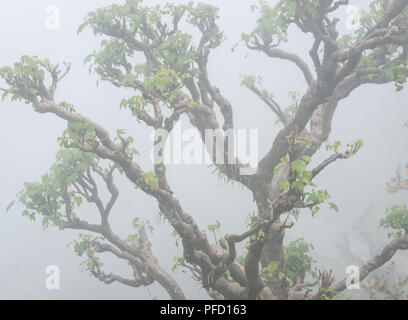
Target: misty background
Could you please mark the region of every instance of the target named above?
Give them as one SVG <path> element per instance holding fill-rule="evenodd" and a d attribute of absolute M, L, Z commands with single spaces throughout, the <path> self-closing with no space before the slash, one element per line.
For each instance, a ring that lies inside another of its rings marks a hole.
<path fill-rule="evenodd" d="M 386 232 L 377 227 L 387 207 L 407 201 L 403 194 L 387 195 L 384 184 L 395 174 L 397 166 L 408 162 L 408 130 L 402 126 L 408 119 L 407 90 L 397 93 L 393 84 L 361 87 L 341 102 L 334 119 L 330 141 L 340 140 L 345 145 L 362 138 L 364 143 L 362 150 L 353 158 L 336 162 L 326 169 L 316 181 L 320 189 L 327 189 L 340 210 L 339 215 L 323 204 L 321 211 L 313 219 L 308 211 L 303 212 L 293 229 L 287 231 L 286 242 L 302 237 L 314 245 L 313 255 L 319 268 L 333 269 L 337 277 L 344 277 L 346 266 L 353 264 L 359 265 L 372 254 L 373 248 L 379 250 L 386 242 Z M 6 208 L 23 186 L 24 182 L 38 181 L 53 163 L 58 147 L 56 140 L 65 128 L 67 124 L 53 115 L 37 115 L 29 105 L 6 100 L 0 104 L 0 299 L 150 299 L 150 294 L 159 298 L 167 298 L 166 294 L 158 285 L 153 285 L 149 292 L 143 288 L 136 289 L 117 284 L 105 285 L 81 270 L 79 265 L 82 260 L 67 245 L 79 234 L 73 231 L 43 230 L 40 221 L 34 223 L 21 216 L 22 206 L 16 206 L 6 214 Z M 105 0 L 5 0 L 0 2 L 0 66 L 11 65 L 23 55 L 36 55 L 56 63 L 65 61 L 72 62 L 72 70 L 57 88 L 56 102 L 65 101 L 73 104 L 79 113 L 96 121 L 114 134 L 118 128 L 124 129 L 135 138 L 135 146 L 142 155 L 136 159 L 147 172 L 152 165 L 149 160 L 151 129 L 139 124 L 127 111 L 119 110 L 120 99 L 131 96 L 131 92 L 115 88 L 111 84 L 100 81 L 97 87 L 97 76 L 89 73 L 82 60 L 98 46 L 102 38 L 96 38 L 88 29 L 78 36 L 77 29 L 88 12 L 96 8 L 123 1 Z M 230 49 L 240 40 L 241 33 L 252 31 L 257 16 L 248 9 L 257 1 L 209 0 L 204 2 L 220 7 L 220 25 L 227 38 L 226 42 L 211 54 L 209 67 L 210 79 L 233 104 L 236 129 L 260 129 L 260 158 L 268 151 L 281 126 L 275 124 L 275 116 L 262 101 L 240 85 L 240 75 L 261 75 L 265 86 L 284 107 L 290 103 L 288 93 L 293 90 L 303 94 L 306 87 L 302 73 L 289 62 L 269 58 L 240 46 L 233 54 Z M 205 165 L 171 165 L 168 170 L 169 181 L 185 210 L 192 214 L 202 229 L 220 220 L 223 234 L 244 232 L 246 215 L 256 210 L 251 194 L 239 186 L 227 185 Z M 116 182 L 120 190 L 119 199 L 111 214 L 112 229 L 124 238 L 132 232 L 131 221 L 136 217 L 149 220 L 156 228 L 151 238 L 154 252 L 162 267 L 171 273 L 174 256 L 182 256 L 181 249 L 175 246 L 168 224 L 157 224 L 158 207 L 155 201 L 134 188 L 125 178 L 117 176 Z M 308 52 L 312 44 L 311 37 L 292 30 L 285 48 L 300 55 L 310 62 Z M 172 275 L 181 285 L 187 297 L 191 299 L 208 298 L 206 292 L 186 273 L 179 271 Z M 48 265 L 58 265 L 62 282 L 60 290 L 47 290 L 45 286 L 46 275 L 45 270 Z M 124 276 L 132 274 L 126 263 L 103 255 L 104 271 L 117 273 Z M 60 7 L 60 30 L 47 30 L 46 25 L 46 8 L 52 4 Z M 328 153 L 323 148 L 314 158 L 313 166 L 327 157 Z M 340 27 L 344 32 L 345 8 L 339 9 Z M 96 210 L 89 206 L 83 217 L 96 218 Z M 352 1 L 365 8 L 371 1 Z M 148 0 L 144 4 L 152 5 L 166 1 Z M 183 128 L 190 128 L 185 118 L 182 123 Z M 397 259 L 403 259 L 405 253 L 397 253 Z M 188 1 L 170 1 L 177 4 Z"/>

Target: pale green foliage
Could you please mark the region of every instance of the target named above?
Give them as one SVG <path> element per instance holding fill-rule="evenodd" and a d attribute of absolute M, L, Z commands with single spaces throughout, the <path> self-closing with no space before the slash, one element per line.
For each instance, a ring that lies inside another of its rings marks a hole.
<path fill-rule="evenodd" d="M 376 64 L 373 59 L 371 50 L 368 50 L 363 53 L 358 66 L 359 69 L 372 69 L 374 72 L 368 76 L 370 80 L 393 80 L 397 91 L 401 91 L 407 80 L 407 75 L 406 71 L 408 63 L 408 60 L 403 58 L 397 58 L 393 55 L 387 54 L 387 58 L 388 62 L 380 74 L 376 68 Z M 338 45 L 340 49 L 345 50 L 349 49 L 362 39 L 365 34 L 379 22 L 385 13 L 385 9 L 384 5 L 389 1 L 380 0 L 376 0 L 371 2 L 367 11 L 362 11 L 358 28 L 351 33 L 343 35 L 338 41 Z M 391 25 L 406 25 L 406 21 L 408 21 L 408 8 L 407 8 L 392 21 Z"/>
<path fill-rule="evenodd" d="M 358 41 L 362 39 L 366 32 L 375 26 L 380 20 L 384 16 L 385 10 L 384 4 L 389 1 L 379 0 L 375 0 L 370 2 L 369 9 L 366 11 L 362 11 L 361 14 L 359 26 L 358 28 L 354 30 L 352 34 L 346 34 L 341 40 L 343 49 L 348 49 Z M 405 10 L 403 14 L 398 16 L 396 19 L 402 19 L 407 17 L 408 10 Z"/>
<path fill-rule="evenodd" d="M 292 91 L 289 93 L 290 104 L 285 108 L 284 108 L 283 112 L 288 122 L 291 122 L 293 119 L 298 109 L 299 104 L 301 97 L 299 93 Z"/>
<path fill-rule="evenodd" d="M 361 13 L 360 22 L 358 28 L 352 32 L 344 35 L 338 40 L 338 44 L 341 49 L 345 50 L 350 48 L 358 42 L 364 36 L 366 32 L 372 28 L 377 23 L 378 23 L 381 18 L 384 14 L 383 0 L 375 0 L 370 3 L 368 11 L 362 11 Z"/>
<path fill-rule="evenodd" d="M 304 281 L 306 276 L 309 274 L 313 277 L 316 277 L 315 273 L 312 270 L 312 265 L 315 261 L 313 259 L 308 253 L 314 248 L 311 244 L 306 242 L 303 238 L 291 242 L 285 247 L 284 251 L 285 273 L 288 278 L 292 281 L 296 283 L 297 280 Z"/>
<path fill-rule="evenodd" d="M 307 156 L 303 156 L 301 159 L 295 160 L 289 164 L 288 161 L 287 157 L 282 158 L 280 163 L 275 167 L 274 172 L 279 171 L 282 166 L 286 164 L 290 165 L 290 171 L 288 179 L 281 182 L 280 188 L 282 192 L 295 192 L 304 195 L 306 205 L 311 205 L 309 208 L 313 216 L 320 210 L 320 205 L 330 198 L 330 196 L 327 190 L 316 190 L 316 184 L 312 182 L 312 171 L 308 170 L 308 166 L 311 161 L 311 158 Z M 333 210 L 339 211 L 335 204 L 331 203 L 330 206 Z M 306 191 L 306 187 L 311 187 Z"/>
<path fill-rule="evenodd" d="M 134 96 L 128 99 L 122 99 L 120 106 L 121 109 L 129 109 L 131 112 L 133 116 L 137 117 L 138 121 L 141 121 L 138 119 L 140 119 L 147 115 L 147 112 L 145 108 L 147 107 L 149 103 L 143 97 L 139 96 Z"/>
<path fill-rule="evenodd" d="M 171 94 L 176 90 L 180 88 L 181 84 L 180 81 L 185 77 L 181 77 L 172 69 L 168 69 L 161 66 L 156 73 L 151 76 L 146 78 L 143 84 L 148 88 L 159 94 L 165 98 L 170 98 Z M 168 100 L 171 101 L 172 99 Z"/>
<path fill-rule="evenodd" d="M 61 147 L 84 147 L 88 149 L 92 149 L 96 142 L 96 134 L 94 129 L 86 120 L 82 120 L 76 123 L 70 122 L 68 123 L 67 128 L 62 135 L 58 140 Z"/>
<path fill-rule="evenodd" d="M 241 85 L 248 88 L 249 89 L 253 89 L 256 84 L 260 85 L 261 83 L 261 78 L 256 76 L 250 75 L 242 75 L 241 78 Z"/>
<path fill-rule="evenodd" d="M 173 231 L 171 236 L 175 238 L 175 243 L 176 247 L 179 247 L 179 242 L 181 241 L 181 237 L 180 236 L 177 232 L 178 231 L 174 230 Z"/>
<path fill-rule="evenodd" d="M 99 52 L 94 51 L 94 52 L 86 57 L 84 61 L 85 63 L 89 63 L 89 69 L 90 73 L 93 70 L 101 76 L 105 80 L 111 79 L 111 74 L 106 71 L 110 68 L 125 66 L 127 63 L 127 58 L 132 56 L 134 52 L 129 48 L 127 46 L 123 40 L 115 39 L 108 40 L 101 40 L 101 48 Z"/>
<path fill-rule="evenodd" d="M 221 226 L 220 222 L 217 220 L 215 224 L 208 225 L 208 227 L 207 227 L 210 232 L 218 232 L 220 230 Z"/>
<path fill-rule="evenodd" d="M 225 37 L 216 24 L 218 17 L 218 8 L 201 3 L 196 4 L 192 2 L 186 5 L 165 4 L 152 7 L 143 6 L 142 1 L 134 0 L 127 0 L 124 5 L 113 5 L 96 10 L 90 13 L 79 29 L 79 33 L 86 27 L 90 27 L 96 35 L 108 35 L 115 38 L 102 41 L 100 52 L 95 52 L 87 57 L 86 62 L 90 64 L 90 68 L 100 75 L 102 79 L 114 81 L 124 72 L 124 77 L 122 85 L 133 87 L 140 85 L 162 92 L 166 91 L 169 96 L 178 87 L 180 82 L 190 76 L 198 76 L 196 44 L 194 44 L 192 35 L 177 30 L 178 23 L 183 19 L 203 32 L 211 30 L 208 47 L 217 48 Z M 135 52 L 142 52 L 146 54 L 147 50 L 150 58 L 160 63 L 160 68 L 150 60 L 134 64 L 133 68 L 129 65 L 129 60 L 136 56 Z"/>
<path fill-rule="evenodd" d="M 241 266 L 245 266 L 246 257 L 248 253 L 246 252 L 244 252 L 244 253 L 236 258 L 236 260 Z"/>
<path fill-rule="evenodd" d="M 149 172 L 144 175 L 144 180 L 147 186 L 149 186 L 151 188 L 155 189 L 159 187 L 159 181 L 158 179 L 153 172 Z"/>
<path fill-rule="evenodd" d="M 388 237 L 395 236 L 399 236 L 408 234 L 408 210 L 406 204 L 400 206 L 396 205 L 391 207 L 386 210 L 386 217 L 380 221 L 380 227 L 387 229 L 391 229 L 392 231 L 388 233 Z"/>
<path fill-rule="evenodd" d="M 408 60 L 406 61 L 401 60 L 391 63 L 389 66 L 385 71 L 383 75 L 380 76 L 380 78 L 391 79 L 393 78 L 396 89 L 396 91 L 402 91 L 404 87 L 404 85 L 407 81 L 406 71 L 408 67 Z"/>
<path fill-rule="evenodd" d="M 12 67 L 8 66 L 0 68 L 0 78 L 2 78 L 9 87 L 0 89 L 3 91 L 2 98 L 3 101 L 8 95 L 11 95 L 11 101 L 23 101 L 27 104 L 31 103 L 35 109 L 39 101 L 38 97 L 42 99 L 51 99 L 49 90 L 46 87 L 47 73 L 54 82 L 59 79 L 60 72 L 58 65 L 52 65 L 48 59 L 40 59 L 36 56 L 23 55 L 19 62 L 14 63 Z M 70 69 L 72 64 L 64 62 L 67 73 Z"/>
<path fill-rule="evenodd" d="M 258 5 L 252 6 L 252 11 L 257 11 L 259 14 L 256 27 L 250 34 L 243 34 L 242 37 L 246 44 L 250 46 L 256 42 L 261 43 L 267 46 L 279 44 L 281 42 L 286 42 L 287 40 L 288 29 L 291 23 L 293 23 L 297 20 L 304 20 L 313 19 L 317 11 L 316 9 L 319 3 L 317 0 L 281 0 L 273 7 L 269 5 L 268 1 L 260 0 Z"/>
<path fill-rule="evenodd" d="M 70 190 L 71 185 L 92 166 L 97 166 L 97 158 L 91 154 L 72 149 L 62 149 L 57 155 L 55 163 L 48 174 L 43 176 L 40 182 L 25 183 L 24 188 L 18 195 L 18 200 L 25 208 L 23 215 L 28 217 L 33 221 L 37 215 L 42 216 L 42 223 L 45 228 L 51 225 L 57 226 L 60 230 L 66 226 L 67 220 L 65 214 L 66 205 L 71 206 L 71 210 L 81 205 L 83 200 L 81 196 L 79 196 Z"/>
<path fill-rule="evenodd" d="M 128 235 L 128 236 L 125 241 L 132 245 L 133 246 L 137 247 L 141 245 L 140 238 L 140 230 L 145 230 L 146 228 L 152 233 L 154 229 L 148 220 L 144 221 L 143 222 L 140 218 L 136 217 L 132 222 L 132 227 L 138 232 Z"/>
<path fill-rule="evenodd" d="M 208 225 L 208 227 L 207 228 L 209 232 L 213 234 L 216 245 L 217 244 L 219 243 L 217 239 L 217 234 L 219 234 L 221 229 L 221 225 L 220 221 L 217 220 L 214 224 Z M 225 244 L 224 240 L 223 238 L 224 246 Z"/>
<path fill-rule="evenodd" d="M 261 272 L 264 277 L 271 281 L 287 281 L 292 285 L 303 282 L 307 276 L 311 276 L 312 278 L 316 278 L 316 273 L 312 270 L 312 266 L 315 261 L 313 259 L 308 253 L 314 248 L 311 244 L 306 242 L 303 238 L 301 238 L 289 243 L 284 249 L 284 260 L 283 269 L 279 269 L 279 265 L 276 261 L 271 261 L 268 266 L 262 268 Z"/>
<path fill-rule="evenodd" d="M 396 269 L 396 265 L 394 261 L 391 261 L 390 266 L 384 271 L 379 274 L 375 274 L 366 284 L 362 284 L 362 289 L 368 296 L 369 300 L 408 300 L 408 293 L 407 289 L 408 281 L 408 277 L 398 275 L 398 270 Z"/>
<path fill-rule="evenodd" d="M 15 63 L 12 67 L 7 66 L 0 68 L 0 76 L 9 86 L 2 96 L 3 101 L 10 93 L 12 97 L 12 101 L 19 101 L 24 100 L 27 104 L 35 100 L 39 92 L 42 88 L 41 85 L 44 81 L 47 68 L 50 66 L 48 60 L 41 60 L 37 57 L 24 55 L 19 62 Z M 22 91 L 19 85 L 23 80 L 25 84 L 25 91 Z"/>
<path fill-rule="evenodd" d="M 152 93 L 141 97 L 135 96 L 122 100 L 121 107 L 129 109 L 138 121 L 151 122 L 149 106 L 166 106 L 171 109 L 173 104 L 183 94 L 181 90 L 188 78 L 200 76 L 198 54 L 199 45 L 194 43 L 193 35 L 181 31 L 177 28 L 181 21 L 192 25 L 207 34 L 206 48 L 216 48 L 222 43 L 224 36 L 215 22 L 219 19 L 217 7 L 200 3 L 190 3 L 186 5 L 180 5 L 168 4 L 149 7 L 143 5 L 143 1 L 133 0 L 128 0 L 122 5 L 113 5 L 98 9 L 89 14 L 79 29 L 80 33 L 85 27 L 90 27 L 96 35 L 107 35 L 113 38 L 102 40 L 100 51 L 95 51 L 86 58 L 85 62 L 90 64 L 90 71 L 94 71 L 104 80 L 110 81 L 116 85 Z M 197 106 L 197 102 L 189 102 L 188 107 L 193 108 Z M 154 102 L 151 96 L 155 97 Z"/>
<path fill-rule="evenodd" d="M 244 248 L 249 249 L 252 243 L 262 242 L 265 238 L 265 230 L 266 229 L 262 228 L 257 232 L 253 234 L 252 234 L 248 241 L 246 242 Z M 254 212 L 249 214 L 248 215 L 246 219 L 245 224 L 248 229 L 251 229 L 257 227 L 260 221 L 261 221 L 259 215 L 258 215 Z"/>
<path fill-rule="evenodd" d="M 185 258 L 183 257 L 174 257 L 174 264 L 172 268 L 172 272 L 174 272 L 178 270 L 179 268 L 184 266 L 185 264 Z"/>
<path fill-rule="evenodd" d="M 59 103 L 59 106 L 68 111 L 73 113 L 77 112 L 75 110 L 75 107 L 71 104 L 67 102 L 62 101 L 64 102 Z"/>
<path fill-rule="evenodd" d="M 116 143 L 120 146 L 121 150 L 125 151 L 127 155 L 132 159 L 135 155 L 139 155 L 139 153 L 135 147 L 133 146 L 134 140 L 135 139 L 131 136 L 125 136 L 126 132 L 126 130 L 122 129 L 118 129 L 116 133 L 117 133 L 117 135 L 114 139 L 115 144 Z M 119 167 L 119 171 L 122 171 L 121 167 L 120 169 Z"/>
<path fill-rule="evenodd" d="M 86 259 L 80 263 L 81 268 L 82 266 L 82 271 L 86 271 L 99 273 L 103 265 L 99 257 L 95 256 L 95 251 L 92 245 L 93 240 L 94 241 L 98 239 L 90 235 L 80 234 L 78 240 L 73 240 L 69 245 L 69 246 L 73 245 L 75 253 L 80 257 L 85 255 Z"/>
<path fill-rule="evenodd" d="M 154 53 L 158 56 L 162 58 L 163 63 L 166 68 L 171 68 L 177 73 L 182 74 L 194 72 L 191 68 L 193 62 L 195 58 L 196 53 L 190 49 L 192 45 L 192 36 L 178 31 L 173 35 L 167 38 L 167 40 L 154 49 Z"/>
<path fill-rule="evenodd" d="M 268 265 L 268 266 L 262 268 L 261 270 L 261 274 L 267 279 L 272 281 L 275 280 L 276 274 L 279 268 L 279 264 L 275 261 L 271 261 Z M 285 276 L 283 273 L 280 273 L 279 276 L 279 280 L 283 280 Z"/>

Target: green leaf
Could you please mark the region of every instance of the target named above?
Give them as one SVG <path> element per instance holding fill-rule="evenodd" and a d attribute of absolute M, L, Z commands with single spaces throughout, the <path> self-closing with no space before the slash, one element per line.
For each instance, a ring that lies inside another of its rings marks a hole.
<path fill-rule="evenodd" d="M 15 200 L 11 201 L 8 205 L 6 209 L 6 212 L 9 212 L 11 208 L 15 205 L 15 201 L 13 201 Z"/>
<path fill-rule="evenodd" d="M 280 189 L 283 191 L 287 191 L 288 190 L 290 186 L 290 182 L 287 180 L 283 181 L 282 181 L 280 185 Z"/>
<path fill-rule="evenodd" d="M 78 207 L 81 206 L 81 205 L 83 201 L 82 197 L 74 197 L 74 200 Z"/>
<path fill-rule="evenodd" d="M 307 164 L 302 160 L 296 160 L 292 162 L 291 163 L 291 167 L 292 171 L 293 171 L 300 175 L 301 174 L 307 169 Z"/>
<path fill-rule="evenodd" d="M 339 212 L 338 206 L 334 203 L 330 202 L 329 204 L 330 208 L 331 209 L 337 212 L 338 214 Z"/>

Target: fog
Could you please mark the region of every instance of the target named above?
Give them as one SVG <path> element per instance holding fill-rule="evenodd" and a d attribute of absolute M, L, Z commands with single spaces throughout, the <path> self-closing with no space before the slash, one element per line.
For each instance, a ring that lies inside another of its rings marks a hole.
<path fill-rule="evenodd" d="M 407 162 L 408 130 L 402 126 L 408 119 L 407 90 L 397 93 L 393 85 L 365 86 L 358 89 L 349 97 L 341 102 L 334 119 L 330 141 L 340 140 L 346 144 L 363 138 L 364 148 L 351 159 L 338 161 L 326 169 L 316 182 L 321 189 L 327 189 L 339 209 L 338 215 L 325 205 L 313 219 L 308 211 L 302 213 L 294 228 L 287 231 L 286 242 L 302 237 L 315 246 L 313 253 L 318 266 L 333 270 L 338 277 L 344 276 L 347 265 L 359 264 L 370 256 L 373 246 L 378 250 L 387 242 L 386 232 L 378 229 L 379 222 L 387 207 L 407 200 L 401 195 L 388 195 L 385 190 L 385 184 L 395 173 L 397 166 Z M 57 139 L 67 124 L 53 115 L 41 115 L 34 112 L 30 106 L 8 100 L 0 103 L 0 148 L 1 152 L 0 169 L 0 299 L 148 299 L 152 296 L 167 299 L 166 293 L 157 285 L 151 286 L 150 293 L 144 288 L 135 289 L 118 284 L 106 285 L 91 277 L 79 267 L 81 261 L 67 245 L 79 233 L 50 228 L 44 231 L 39 221 L 34 223 L 21 216 L 22 208 L 19 204 L 6 213 L 6 208 L 27 181 L 37 181 L 51 167 L 58 149 Z M 151 129 L 140 124 L 125 110 L 119 110 L 120 100 L 132 94 L 101 81 L 97 84 L 97 76 L 89 73 L 83 62 L 85 57 L 99 46 L 100 39 L 87 30 L 77 36 L 77 29 L 89 11 L 113 3 L 123 3 L 115 0 L 35 0 L 5 0 L 0 2 L 0 66 L 10 65 L 26 54 L 49 58 L 53 62 L 70 61 L 73 69 L 57 88 L 56 101 L 66 101 L 73 104 L 78 112 L 94 120 L 113 133 L 120 127 L 135 137 L 135 145 L 141 155 L 136 159 L 147 172 L 152 165 L 149 160 Z M 290 63 L 269 58 L 240 46 L 234 53 L 230 49 L 238 42 L 243 32 L 250 32 L 257 17 L 248 8 L 257 1 L 205 0 L 220 8 L 220 25 L 228 40 L 210 55 L 209 73 L 212 81 L 233 104 L 236 129 L 259 129 L 260 157 L 267 152 L 280 128 L 275 122 L 275 115 L 255 96 L 240 85 L 240 76 L 245 74 L 262 76 L 264 85 L 283 106 L 289 104 L 288 92 L 296 91 L 303 95 L 306 87 L 302 74 Z M 168 169 L 168 178 L 181 204 L 203 228 L 220 220 L 223 234 L 244 232 L 246 216 L 257 209 L 249 191 L 237 186 L 226 184 L 205 165 L 171 165 Z M 131 232 L 131 221 L 136 217 L 147 219 L 156 227 L 152 236 L 153 250 L 161 265 L 174 276 L 190 299 L 208 298 L 205 290 L 192 280 L 189 273 L 171 272 L 174 257 L 182 255 L 181 249 L 174 245 L 169 224 L 157 224 L 158 207 L 155 201 L 134 188 L 126 179 L 118 177 L 120 189 L 119 200 L 112 213 L 112 228 L 124 238 Z M 308 51 L 311 46 L 311 37 L 292 30 L 285 48 L 304 57 L 311 64 Z M 47 265 L 56 265 L 60 268 L 61 286 L 60 290 L 48 290 L 44 284 L 47 276 L 45 272 Z M 60 30 L 46 29 L 46 8 L 51 5 L 59 6 L 61 23 Z M 104 269 L 125 275 L 131 274 L 127 263 L 106 257 Z M 314 165 L 325 159 L 329 154 L 323 149 L 313 158 Z M 351 250 L 356 260 L 345 254 L 347 245 Z M 190 127 L 185 117 L 182 122 L 183 129 Z M 368 1 L 362 0 L 354 2 L 364 7 Z M 97 217 L 90 206 L 89 217 Z M 165 3 L 148 0 L 148 4 Z"/>

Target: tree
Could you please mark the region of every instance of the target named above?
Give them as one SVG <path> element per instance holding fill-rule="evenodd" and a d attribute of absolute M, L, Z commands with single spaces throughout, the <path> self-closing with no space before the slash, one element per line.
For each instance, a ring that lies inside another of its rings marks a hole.
<path fill-rule="evenodd" d="M 152 253 L 147 230 L 150 226 L 136 218 L 133 223 L 136 232 L 125 240 L 116 235 L 109 224 L 109 215 L 120 192 L 114 182 L 116 174 L 124 175 L 135 187 L 156 200 L 162 216 L 174 229 L 174 235 L 181 240 L 183 251 L 175 266 L 187 268 L 213 299 L 312 299 L 335 298 L 346 289 L 347 279 L 335 282 L 331 272 L 313 269 L 313 260 L 308 253 L 312 248 L 303 238 L 284 246 L 285 229 L 292 227 L 302 209 L 309 209 L 313 215 L 331 198 L 327 190 L 320 190 L 313 180 L 335 161 L 352 157 L 363 145 L 361 139 L 342 148 L 341 142 L 328 144 L 332 120 L 339 103 L 362 85 L 394 83 L 397 91 L 402 90 L 408 74 L 408 3 L 404 0 L 374 0 L 354 31 L 341 36 L 337 28 L 339 19 L 334 15 L 350 1 L 280 0 L 274 7 L 263 1 L 251 8 L 258 16 L 256 29 L 242 36 L 242 43 L 250 50 L 261 52 L 269 57 L 288 60 L 298 67 L 309 87 L 302 96 L 293 95 L 293 104 L 284 110 L 270 92 L 261 88 L 261 80 L 254 76 L 243 76 L 242 84 L 256 95 L 275 113 L 282 128 L 271 144 L 271 148 L 252 175 L 241 174 L 248 165 L 239 161 L 227 161 L 235 151 L 231 146 L 228 131 L 234 128 L 233 105 L 211 81 L 207 67 L 210 55 L 224 41 L 224 35 L 217 24 L 218 8 L 201 3 L 184 5 L 144 6 L 141 0 L 126 0 L 123 5 L 113 5 L 90 12 L 78 32 L 89 27 L 96 36 L 103 36 L 100 50 L 92 53 L 86 59 L 91 71 L 116 87 L 131 89 L 134 97 L 122 100 L 120 107 L 129 110 L 138 122 L 157 130 L 171 132 L 176 121 L 185 115 L 198 131 L 212 159 L 217 172 L 226 179 L 242 185 L 253 195 L 258 210 L 248 220 L 248 231 L 242 234 L 230 234 L 212 242 L 194 220 L 194 214 L 186 212 L 167 181 L 162 146 L 168 137 L 157 134 L 154 146 L 160 151 L 155 154 L 154 172 L 145 172 L 135 160 L 134 139 L 119 129 L 115 138 L 102 126 L 75 111 L 74 105 L 54 100 L 57 87 L 70 70 L 70 63 L 64 63 L 64 70 L 47 59 L 24 55 L 14 66 L 0 68 L 0 75 L 6 84 L 3 96 L 32 105 L 34 111 L 41 114 L 49 113 L 67 121 L 67 128 L 58 140 L 61 149 L 51 170 L 38 182 L 26 184 L 17 199 L 26 207 L 23 214 L 32 219 L 41 217 L 44 226 L 55 225 L 62 230 L 73 229 L 88 232 L 72 243 L 76 253 L 85 257 L 84 266 L 94 277 L 108 284 L 116 281 L 133 287 L 148 286 L 154 282 L 159 283 L 173 299 L 186 299 L 183 290 L 167 271 L 160 267 Z M 380 253 L 360 268 L 361 280 L 390 260 L 397 250 L 408 250 L 407 221 L 408 213 L 405 207 L 392 207 L 381 224 L 391 230 L 392 241 Z M 293 26 L 314 38 L 309 54 L 313 62 L 313 71 L 301 57 L 283 50 L 279 46 L 288 40 L 288 29 Z M 128 279 L 103 271 L 103 265 L 98 255 L 102 252 L 108 252 L 129 263 L 135 277 Z M 76 212 L 84 201 L 93 204 L 100 215 L 100 224 L 93 224 L 80 218 Z M 312 158 L 325 143 L 332 155 L 316 167 L 310 169 Z M 206 129 L 221 134 L 223 148 L 220 162 L 216 135 L 206 140 Z M 236 245 L 247 240 L 245 255 L 237 256 Z M 183 29 L 186 24 L 193 26 L 200 35 L 198 39 Z M 105 203 L 100 195 L 101 182 L 111 195 Z M 207 230 L 216 234 L 219 226 L 218 222 Z M 338 211 L 337 204 L 329 202 L 331 209 Z M 219 109 L 223 123 L 215 115 Z"/>

